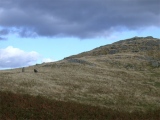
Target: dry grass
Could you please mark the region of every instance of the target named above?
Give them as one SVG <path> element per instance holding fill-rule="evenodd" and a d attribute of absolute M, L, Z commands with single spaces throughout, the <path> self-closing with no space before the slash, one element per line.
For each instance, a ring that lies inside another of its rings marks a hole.
<path fill-rule="evenodd" d="M 150 67 L 146 65 L 145 61 L 137 59 L 140 55 L 128 53 L 126 54 L 118 54 L 105 56 L 91 57 L 91 56 L 80 58 L 86 61 L 94 64 L 94 66 L 86 64 L 74 63 L 68 62 L 67 60 L 63 60 L 55 63 L 51 63 L 33 66 L 26 68 L 24 73 L 21 72 L 21 69 L 17 69 L 4 71 L 0 71 L 0 85 L 1 83 L 0 91 L 10 91 L 16 93 L 30 94 L 35 96 L 39 95 L 47 98 L 65 101 L 73 101 L 85 104 L 87 104 L 120 110 L 132 111 L 136 110 L 143 111 L 150 109 L 157 109 L 160 105 L 160 68 L 150 69 Z M 33 70 L 35 68 L 37 68 L 39 72 L 34 74 Z M 126 64 L 130 64 L 133 65 L 125 68 Z"/>

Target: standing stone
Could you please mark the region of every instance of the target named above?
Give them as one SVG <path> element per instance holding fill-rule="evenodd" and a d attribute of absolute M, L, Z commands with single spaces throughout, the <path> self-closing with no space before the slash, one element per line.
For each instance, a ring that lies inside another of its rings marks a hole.
<path fill-rule="evenodd" d="M 39 71 L 35 69 L 34 68 L 34 72 L 37 73 Z"/>
<path fill-rule="evenodd" d="M 25 68 L 23 66 L 22 71 L 23 72 L 25 72 Z"/>

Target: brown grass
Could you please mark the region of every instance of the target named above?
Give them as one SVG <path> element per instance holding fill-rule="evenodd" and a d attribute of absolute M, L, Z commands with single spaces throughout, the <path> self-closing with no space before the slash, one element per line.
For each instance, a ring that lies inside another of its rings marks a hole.
<path fill-rule="evenodd" d="M 98 107 L 87 105 L 81 104 L 74 102 L 67 102 L 52 100 L 47 99 L 40 96 L 33 97 L 33 96 L 28 95 L 14 94 L 10 92 L 0 92 L 0 119 L 4 120 L 4 119 L 8 120 L 13 119 L 11 120 L 23 119 L 38 120 L 36 119 L 59 120 L 61 119 L 66 120 L 86 120 L 90 119 L 95 120 L 159 120 L 160 118 L 160 109 L 153 110 L 149 110 L 145 112 L 138 111 L 130 112 L 121 111 Z"/>

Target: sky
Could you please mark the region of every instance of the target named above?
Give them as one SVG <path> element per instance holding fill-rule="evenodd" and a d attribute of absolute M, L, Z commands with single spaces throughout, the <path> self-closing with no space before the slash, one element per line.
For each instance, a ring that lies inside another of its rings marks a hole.
<path fill-rule="evenodd" d="M 155 38 L 160 38 L 160 0 L 0 0 L 0 69 L 6 69 L 22 67 L 38 64 L 45 62 L 54 62 L 62 59 L 71 55 L 77 54 L 82 52 L 91 50 L 97 47 L 112 43 L 121 40 L 138 36 L 142 37 L 151 36 Z"/>

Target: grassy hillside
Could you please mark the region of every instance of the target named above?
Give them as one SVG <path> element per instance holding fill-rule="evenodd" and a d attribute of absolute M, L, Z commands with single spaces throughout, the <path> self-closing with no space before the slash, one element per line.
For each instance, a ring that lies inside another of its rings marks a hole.
<path fill-rule="evenodd" d="M 160 51 L 160 39 L 154 38 L 150 36 L 148 37 L 135 37 L 124 40 L 121 40 L 112 44 L 108 45 L 101 46 L 90 51 L 84 52 L 77 55 L 70 56 L 65 59 L 72 58 L 78 58 L 86 56 L 93 56 L 106 55 L 110 54 L 125 53 L 140 53 L 145 54 L 149 52 L 150 51 Z M 159 59 L 160 61 L 160 55 L 158 55 Z"/>
<path fill-rule="evenodd" d="M 114 111 L 123 111 L 128 113 L 133 113 L 136 111 L 142 112 L 153 111 L 159 110 L 160 106 L 160 40 L 151 37 L 141 38 L 137 38 L 137 37 L 113 43 L 113 44 L 100 47 L 88 52 L 66 58 L 58 62 L 38 64 L 34 66 L 26 67 L 23 73 L 21 68 L 17 69 L 13 69 L 4 71 L 0 71 L 0 91 L 9 91 L 17 95 L 20 94 L 28 94 L 34 96 L 39 96 L 43 97 L 47 99 L 81 104 L 86 105 L 94 106 L 99 108 L 100 107 L 107 109 L 111 109 Z M 38 69 L 38 73 L 34 73 L 33 68 Z"/>

